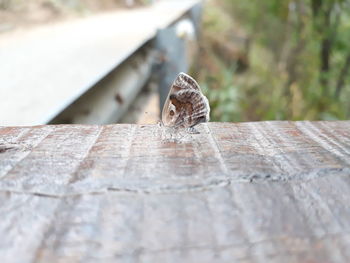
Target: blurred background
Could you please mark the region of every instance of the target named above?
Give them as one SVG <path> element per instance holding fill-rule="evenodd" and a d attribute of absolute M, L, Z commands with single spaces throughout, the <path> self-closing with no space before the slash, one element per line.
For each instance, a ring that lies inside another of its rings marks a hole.
<path fill-rule="evenodd" d="M 308 120 L 328 120 L 349 119 L 350 112 L 350 0 L 210 0 L 206 1 L 172 0 L 0 0 L 0 125 L 28 125 L 54 123 L 93 123 L 100 124 L 120 122 L 137 123 L 156 123 L 159 119 L 159 114 L 172 81 L 181 70 L 187 72 L 198 81 L 211 106 L 211 121 Z"/>
<path fill-rule="evenodd" d="M 208 1 L 203 16 L 203 36 L 200 43 L 203 56 L 193 71 L 198 68 L 199 78 L 212 106 L 212 119 L 219 121 L 284 120 L 324 120 L 347 119 L 350 115 L 350 73 L 350 0 L 252 0 L 248 1 L 234 0 Z"/>

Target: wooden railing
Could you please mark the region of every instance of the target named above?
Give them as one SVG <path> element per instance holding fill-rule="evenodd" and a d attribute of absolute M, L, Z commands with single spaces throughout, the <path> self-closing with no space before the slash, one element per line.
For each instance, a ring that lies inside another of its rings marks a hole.
<path fill-rule="evenodd" d="M 110 125 L 106 126 L 88 125 L 68 125 L 0 128 L 0 257 L 5 262 L 349 262 L 350 226 L 350 121 L 322 122 L 276 122 L 237 123 L 211 123 L 199 125 L 200 135 L 178 134 L 170 139 L 156 125 Z"/>

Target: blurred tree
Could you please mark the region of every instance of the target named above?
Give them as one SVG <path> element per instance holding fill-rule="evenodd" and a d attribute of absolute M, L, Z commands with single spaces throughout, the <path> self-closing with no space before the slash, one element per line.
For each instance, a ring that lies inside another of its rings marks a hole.
<path fill-rule="evenodd" d="M 207 64 L 218 64 L 217 61 L 225 61 L 228 57 L 216 55 L 210 43 L 211 38 L 207 37 L 221 31 L 234 34 L 238 24 L 240 29 L 244 29 L 250 40 L 249 54 L 247 56 L 248 72 L 242 73 L 235 72 L 234 82 L 231 86 L 236 88 L 238 106 L 231 108 L 231 121 L 241 120 L 280 119 L 339 119 L 350 118 L 350 108 L 348 102 L 350 95 L 349 83 L 350 59 L 350 0 L 252 0 L 248 1 L 238 0 L 210 1 L 204 16 L 204 27 L 203 42 L 209 41 L 205 51 L 206 57 L 214 56 L 210 63 L 201 64 L 208 72 Z M 218 87 L 225 84 L 219 83 L 222 75 L 220 71 L 213 72 L 214 78 L 218 76 L 214 93 L 218 92 Z M 219 25 L 220 29 L 213 30 L 213 24 Z M 213 18 L 214 9 L 222 15 L 217 15 Z M 227 88 L 220 88 L 224 94 Z M 228 45 L 237 45 L 231 41 Z M 208 94 L 214 89 L 207 89 Z M 216 116 L 216 120 L 220 120 L 220 116 Z"/>

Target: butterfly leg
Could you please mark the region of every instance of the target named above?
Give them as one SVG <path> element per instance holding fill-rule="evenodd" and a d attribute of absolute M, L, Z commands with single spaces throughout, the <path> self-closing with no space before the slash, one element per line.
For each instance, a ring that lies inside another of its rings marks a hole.
<path fill-rule="evenodd" d="M 193 134 L 199 134 L 200 132 L 193 127 L 201 123 L 203 123 L 207 121 L 205 117 L 201 116 L 203 117 L 198 118 L 195 122 L 191 127 L 187 128 L 187 132 Z"/>
<path fill-rule="evenodd" d="M 192 126 L 192 127 L 187 128 L 187 132 L 191 134 L 200 134 L 200 132 Z"/>

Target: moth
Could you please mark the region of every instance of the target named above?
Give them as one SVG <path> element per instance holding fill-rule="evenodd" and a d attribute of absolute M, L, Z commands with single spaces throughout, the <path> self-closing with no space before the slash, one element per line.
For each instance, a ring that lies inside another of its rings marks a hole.
<path fill-rule="evenodd" d="M 201 123 L 209 121 L 210 108 L 208 100 L 203 94 L 197 82 L 191 77 L 181 71 L 174 81 L 171 87 L 162 111 L 162 124 L 167 127 L 172 127 L 176 129 L 181 128 L 185 128 L 191 133 L 199 133 L 194 127 Z"/>

